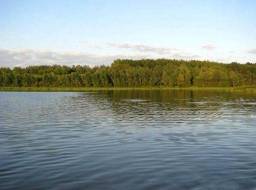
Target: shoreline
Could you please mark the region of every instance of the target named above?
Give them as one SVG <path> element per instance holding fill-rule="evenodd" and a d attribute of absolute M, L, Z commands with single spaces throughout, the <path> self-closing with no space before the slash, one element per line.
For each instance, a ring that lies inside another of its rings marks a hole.
<path fill-rule="evenodd" d="M 76 92 L 97 91 L 118 90 L 203 90 L 210 91 L 208 90 L 220 91 L 224 91 L 243 92 L 256 93 L 256 86 L 241 86 L 239 87 L 0 87 L 0 92 L 5 92 L 3 91 L 10 92 Z"/>

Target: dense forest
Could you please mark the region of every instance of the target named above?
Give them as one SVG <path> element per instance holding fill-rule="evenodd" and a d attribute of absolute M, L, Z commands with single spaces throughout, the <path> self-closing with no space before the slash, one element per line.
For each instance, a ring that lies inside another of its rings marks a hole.
<path fill-rule="evenodd" d="M 248 85 L 256 85 L 256 64 L 249 63 L 245 64 L 232 63 L 230 64 L 224 64 L 206 61 L 192 61 L 172 60 L 162 59 L 152 60 L 146 59 L 144 60 L 117 60 L 113 62 L 111 66 L 97 66 L 92 68 L 88 66 L 71 66 L 73 67 L 55 65 L 51 66 L 31 66 L 24 68 L 16 67 L 12 69 L 8 68 L 0 68 L 0 86 L 3 87 L 152 87 L 156 86 L 169 87 L 188 87 L 192 86 L 205 87 L 230 87 Z"/>

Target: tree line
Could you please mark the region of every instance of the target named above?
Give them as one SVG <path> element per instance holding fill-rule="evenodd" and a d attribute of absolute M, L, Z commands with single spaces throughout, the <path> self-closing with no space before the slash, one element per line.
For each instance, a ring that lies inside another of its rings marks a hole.
<path fill-rule="evenodd" d="M 79 65 L 70 67 L 57 65 L 49 66 L 44 65 L 38 66 L 29 66 L 25 68 L 18 67 L 12 68 L 0 68 L 0 86 L 3 87 L 188 87 L 192 86 L 205 87 L 231 87 L 247 85 L 256 85 L 256 64 L 249 63 L 245 64 L 233 63 L 229 64 L 225 64 L 207 61 L 188 61 L 178 60 L 158 59 L 154 60 L 148 59 L 142 60 L 116 60 L 109 66 L 98 66 L 92 67 Z"/>

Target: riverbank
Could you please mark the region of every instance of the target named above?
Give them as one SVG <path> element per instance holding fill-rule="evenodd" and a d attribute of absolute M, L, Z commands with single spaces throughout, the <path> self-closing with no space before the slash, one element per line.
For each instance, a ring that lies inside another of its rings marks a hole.
<path fill-rule="evenodd" d="M 21 91 L 28 92 L 78 92 L 94 91 L 109 90 L 201 90 L 228 91 L 241 92 L 256 93 L 256 86 L 243 86 L 239 87 L 83 87 L 85 88 L 78 87 L 80 88 L 72 87 L 0 87 L 0 91 L 12 91 L 23 92 Z"/>

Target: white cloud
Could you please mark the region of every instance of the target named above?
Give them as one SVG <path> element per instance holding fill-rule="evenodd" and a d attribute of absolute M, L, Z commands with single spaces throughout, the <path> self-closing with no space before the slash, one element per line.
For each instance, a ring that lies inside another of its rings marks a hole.
<path fill-rule="evenodd" d="M 137 54 L 143 56 L 144 56 L 147 58 L 160 58 L 179 59 L 183 59 L 188 60 L 193 59 L 197 59 L 200 57 L 197 55 L 193 54 L 186 52 L 186 51 L 175 48 L 161 47 L 154 46 L 142 44 L 121 43 L 120 43 L 107 43 L 108 46 L 114 48 L 128 50 L 133 54 Z"/>
<path fill-rule="evenodd" d="M 252 54 L 256 54 L 256 49 L 252 49 L 248 50 L 248 53 Z"/>
<path fill-rule="evenodd" d="M 212 44 L 204 44 L 206 45 L 202 45 L 201 48 L 205 50 L 211 51 L 217 49 L 215 48 L 217 47 Z"/>
<path fill-rule="evenodd" d="M 148 45 L 141 44 L 137 44 L 121 43 L 120 44 L 114 43 L 108 43 L 109 46 L 121 49 L 126 49 L 136 51 L 142 53 L 154 53 L 160 55 L 162 55 L 174 53 L 179 51 L 178 49 L 174 48 L 157 47 Z"/>
<path fill-rule="evenodd" d="M 84 53 L 77 53 L 63 52 L 63 53 L 48 51 L 26 50 L 16 50 L 0 49 L 0 67 L 12 67 L 17 66 L 40 65 L 51 65 L 55 64 L 64 65 L 91 65 L 89 66 L 97 65 L 110 64 L 117 57 L 113 56 L 110 56 L 96 55 Z"/>

